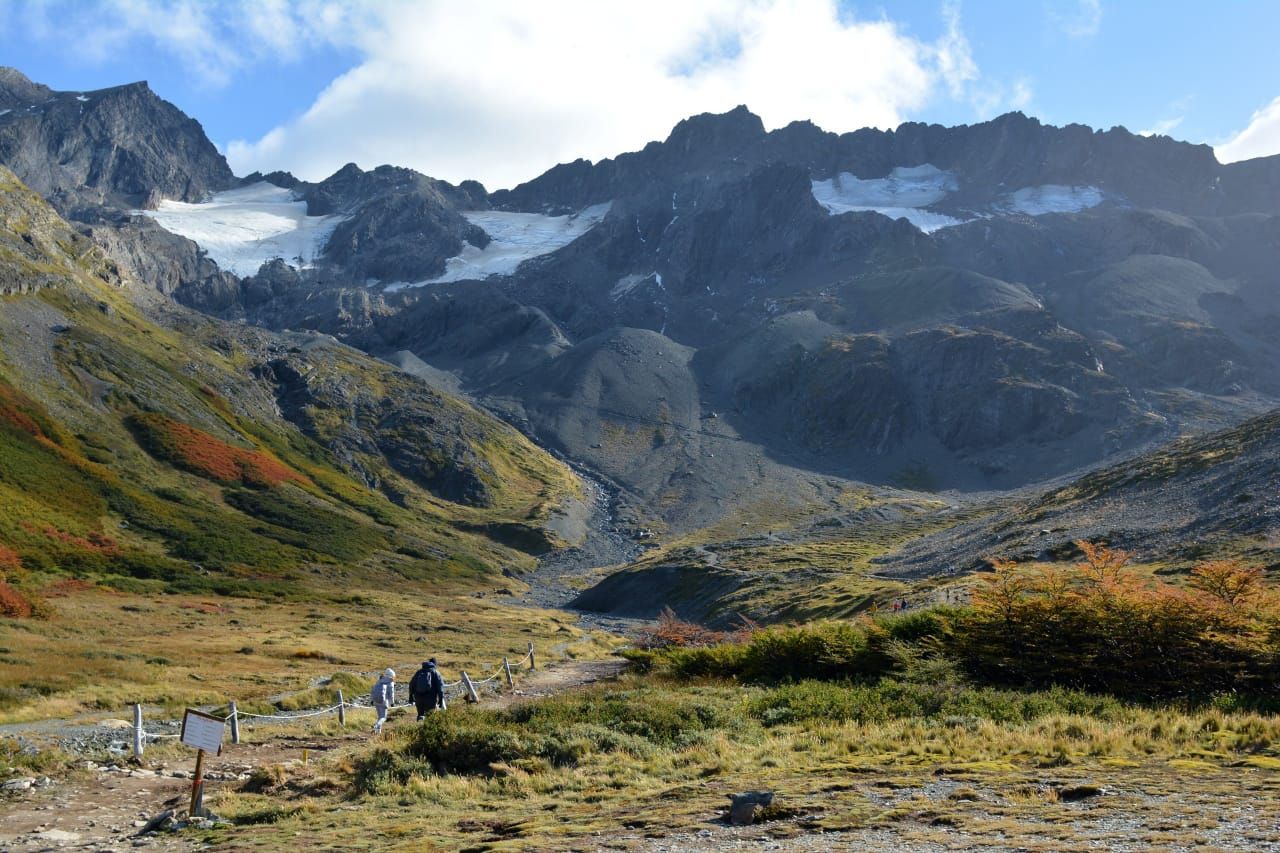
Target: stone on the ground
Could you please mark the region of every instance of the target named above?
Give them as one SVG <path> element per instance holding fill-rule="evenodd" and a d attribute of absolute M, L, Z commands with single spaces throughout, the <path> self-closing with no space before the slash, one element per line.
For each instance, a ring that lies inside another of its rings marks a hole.
<path fill-rule="evenodd" d="M 137 835 L 144 835 L 161 830 L 168 826 L 173 821 L 174 811 L 171 809 L 167 809 L 144 822 Z"/>
<path fill-rule="evenodd" d="M 0 785 L 0 790 L 7 791 L 23 791 L 28 790 L 38 781 L 33 777 L 22 777 L 9 780 Z"/>
<path fill-rule="evenodd" d="M 728 795 L 732 802 L 729 817 L 729 824 L 737 826 L 749 825 L 754 822 L 756 810 L 760 807 L 768 807 L 773 801 L 774 793 L 770 791 L 753 791 Z"/>
<path fill-rule="evenodd" d="M 57 829 L 50 829 L 35 833 L 35 837 L 43 841 L 55 843 L 68 843 L 80 840 L 80 836 L 78 833 Z"/>

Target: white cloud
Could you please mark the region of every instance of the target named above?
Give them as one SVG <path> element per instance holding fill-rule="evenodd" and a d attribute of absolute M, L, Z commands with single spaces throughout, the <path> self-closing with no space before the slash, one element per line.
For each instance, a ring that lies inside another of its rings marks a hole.
<path fill-rule="evenodd" d="M 1185 116 L 1177 116 L 1157 121 L 1151 128 L 1138 131 L 1138 136 L 1145 136 L 1168 135 L 1184 121 Z"/>
<path fill-rule="evenodd" d="M 1215 147 L 1215 154 L 1220 162 L 1227 163 L 1271 155 L 1280 154 L 1280 96 L 1253 114 L 1248 126 L 1227 141 Z"/>
<path fill-rule="evenodd" d="M 309 179 L 322 178 L 350 160 L 367 168 L 389 161 L 454 181 L 475 176 L 493 188 L 528 179 L 553 164 L 581 156 L 598 160 L 664 137 L 674 123 L 692 113 L 724 111 L 744 102 L 771 127 L 806 118 L 830 130 L 893 126 L 940 94 L 962 97 L 979 77 L 954 4 L 944 6 L 945 34 L 933 43 L 912 38 L 889 20 L 849 20 L 832 0 L 666 0 L 628 5 L 570 0 L 471 4 L 401 1 L 352 8 L 330 5 L 322 9 L 339 21 L 324 29 L 363 54 L 363 62 L 333 82 L 300 118 L 277 127 L 261 139 L 232 141 L 226 150 L 237 172 L 283 168 Z"/>
<path fill-rule="evenodd" d="M 938 98 L 951 98 L 986 118 L 1008 103 L 1018 107 L 1028 94 L 1018 88 L 982 80 L 961 24 L 959 0 L 941 0 L 942 35 L 935 40 L 918 39 L 889 18 L 857 19 L 837 0 L 663 0 L 626 4 L 581 0 L 488 0 L 481 4 L 446 0 L 119 0 L 51 0 L 27 5 L 0 0 L 28 33 L 66 50 L 68 38 L 82 59 L 115 57 L 144 42 L 166 53 L 200 84 L 216 88 L 251 69 L 257 74 L 305 57 L 316 45 L 336 46 L 359 57 L 355 67 L 330 83 L 302 115 L 284 122 L 259 139 L 231 141 L 224 146 L 235 171 L 287 169 L 309 180 L 324 177 L 351 160 L 366 168 L 391 162 L 455 181 L 472 176 L 498 187 L 529 178 L 555 163 L 582 156 L 597 159 L 640 147 L 689 115 L 747 104 L 771 128 L 802 118 L 834 131 L 895 126 Z M 282 105 L 282 117 L 298 105 Z"/>
<path fill-rule="evenodd" d="M 1085 39 L 1095 37 L 1100 32 L 1103 15 L 1101 0 L 1049 0 L 1046 7 L 1048 16 L 1054 25 L 1069 37 L 1076 39 Z"/>
<path fill-rule="evenodd" d="M 77 60 L 100 63 L 128 53 L 135 43 L 144 42 L 169 55 L 197 82 L 212 89 L 226 85 L 236 73 L 263 62 L 296 60 L 308 46 L 333 40 L 339 31 L 321 0 L 228 0 L 216 3 L 199 0 L 100 0 L 91 4 L 76 0 L 47 0 L 29 4 L 0 0 L 0 10 L 9 26 Z"/>
<path fill-rule="evenodd" d="M 980 83 L 970 88 L 969 101 L 978 117 L 984 120 L 990 119 L 1002 112 L 1010 110 L 1025 110 L 1033 101 L 1033 89 L 1030 81 L 1024 78 L 1020 78 L 1009 84 L 996 82 Z"/>

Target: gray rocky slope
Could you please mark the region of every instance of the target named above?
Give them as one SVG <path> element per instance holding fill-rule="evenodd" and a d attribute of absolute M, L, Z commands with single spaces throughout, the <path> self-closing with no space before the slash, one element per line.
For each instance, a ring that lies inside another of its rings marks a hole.
<path fill-rule="evenodd" d="M 135 89 L 130 98 L 148 109 L 123 136 L 170 140 L 136 174 L 142 189 L 117 170 L 105 185 L 91 169 L 80 177 L 107 205 L 72 212 L 138 275 L 184 303 L 226 318 L 279 329 L 316 329 L 465 391 L 544 444 L 612 481 L 639 508 L 634 517 L 688 529 L 752 503 L 838 491 L 847 479 L 930 489 L 1017 488 L 1101 463 L 1187 431 L 1223 427 L 1280 404 L 1280 157 L 1221 166 L 1209 148 L 1123 130 L 1058 129 L 1016 113 L 986 123 L 952 128 L 909 123 L 893 131 L 827 133 L 806 122 L 768 132 L 746 108 L 681 121 L 666 140 L 597 164 L 572 162 L 510 190 L 490 193 L 472 181 L 455 186 L 404 169 L 348 167 L 316 185 L 283 173 L 251 177 L 292 189 L 311 214 L 341 217 L 316 265 L 300 270 L 280 261 L 242 279 L 219 269 L 191 243 L 120 210 L 120 199 L 192 198 L 230 185 L 226 165 L 183 134 L 143 134 L 145 125 L 189 129 Z M 483 250 L 494 237 L 465 215 L 477 210 L 567 215 L 607 202 L 608 214 L 578 239 L 488 280 L 454 281 L 398 290 L 380 284 L 437 278 L 464 251 Z M 63 110 L 53 131 L 13 130 L 18 119 L 0 116 L 0 157 L 51 197 L 85 192 L 39 179 L 58 145 L 78 151 L 104 127 L 85 117 L 78 132 L 69 105 L 88 106 L 121 96 L 89 93 L 89 103 L 14 79 L 0 93 L 28 112 Z M 923 174 L 939 182 L 928 209 L 953 224 L 927 233 L 907 220 L 869 210 L 826 208 L 815 195 L 815 184 L 882 186 Z M 1046 187 L 1072 198 L 1090 198 L 1061 212 L 1017 206 Z M 52 119 L 21 118 L 23 128 L 54 127 Z"/>
<path fill-rule="evenodd" d="M 1280 570 L 1280 412 L 1271 412 L 1224 431 L 1182 440 L 1141 456 L 1101 469 L 1057 487 L 1015 500 L 995 513 L 919 539 L 882 561 L 887 572 L 909 576 L 932 574 L 942 565 L 964 570 L 983 568 L 993 556 L 1017 561 L 1056 560 L 1080 556 L 1073 543 L 1083 539 L 1127 550 L 1144 560 L 1167 560 L 1175 566 L 1221 555 L 1237 556 L 1273 571 Z"/>

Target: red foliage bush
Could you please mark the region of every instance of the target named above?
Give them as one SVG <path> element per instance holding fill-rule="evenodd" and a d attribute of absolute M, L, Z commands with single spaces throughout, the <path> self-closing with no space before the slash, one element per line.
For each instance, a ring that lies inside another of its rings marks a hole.
<path fill-rule="evenodd" d="M 20 572 L 23 567 L 19 554 L 4 544 L 0 543 L 0 575 Z"/>
<path fill-rule="evenodd" d="M 130 421 L 146 447 L 152 454 L 187 470 L 225 484 L 243 484 L 262 487 L 275 486 L 287 481 L 308 483 L 306 478 L 263 451 L 245 449 L 233 446 L 199 429 L 157 414 L 150 413 L 134 416 Z"/>
<path fill-rule="evenodd" d="M 62 543 L 84 551 L 106 555 L 115 555 L 120 553 L 120 547 L 116 541 L 106 535 L 96 532 L 90 532 L 86 538 L 59 529 L 50 524 L 45 524 L 42 528 L 38 528 L 33 524 L 24 521 L 20 525 L 26 530 L 33 533 L 40 532 L 50 540 Z"/>
<path fill-rule="evenodd" d="M 42 595 L 46 598 L 60 598 L 67 597 L 75 593 L 87 591 L 94 589 L 94 583 L 78 578 L 64 578 L 48 585 L 42 591 Z"/>
<path fill-rule="evenodd" d="M 5 422 L 30 435 L 37 438 L 45 438 L 44 432 L 29 412 L 33 404 L 25 398 L 11 386 L 5 383 L 0 383 L 0 421 Z"/>
<path fill-rule="evenodd" d="M 671 608 L 665 606 L 655 626 L 639 631 L 635 640 L 637 647 L 647 650 L 678 647 L 707 647 L 725 643 L 744 642 L 761 627 L 743 616 L 741 628 L 730 631 L 717 631 L 679 618 Z"/>
<path fill-rule="evenodd" d="M 10 586 L 7 581 L 0 577 L 0 616 L 11 618 L 29 618 L 34 615 L 35 609 L 32 603 L 17 590 Z"/>

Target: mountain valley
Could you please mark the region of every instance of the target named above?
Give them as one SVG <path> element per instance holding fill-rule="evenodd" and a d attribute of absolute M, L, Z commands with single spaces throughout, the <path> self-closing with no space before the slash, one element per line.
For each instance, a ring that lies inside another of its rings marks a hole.
<path fill-rule="evenodd" d="M 1221 165 L 1210 148 L 1118 128 L 1054 127 L 1015 111 L 977 124 L 829 133 L 806 121 L 771 130 L 747 108 L 689 117 L 639 151 L 562 164 L 509 189 L 446 182 L 397 165 L 349 164 L 319 182 L 278 171 L 237 177 L 201 125 L 143 83 L 61 92 L 0 67 L 0 694 L 0 724 L 78 721 L 137 702 L 165 713 L 237 698 L 268 715 L 411 660 L 428 647 L 452 673 L 468 666 L 501 689 L 499 661 L 524 656 L 616 675 L 622 646 L 633 674 L 559 695 L 515 693 L 368 746 L 326 728 L 327 769 L 269 768 L 218 802 L 263 848 L 360 841 L 375 803 L 424 833 L 424 802 L 448 817 L 428 836 L 445 847 L 565 849 L 605 832 L 617 849 L 643 849 L 661 828 L 632 812 L 657 802 L 679 842 L 697 850 L 705 796 L 774 783 L 860 815 L 842 822 L 813 807 L 769 814 L 779 838 L 817 838 L 907 819 L 948 834 L 1050 802 L 1106 771 L 1168 789 L 1190 768 L 1206 798 L 1244 767 L 1259 792 L 1274 788 L 1280 511 L 1280 155 Z M 890 764 L 937 802 L 928 805 L 857 787 Z"/>

